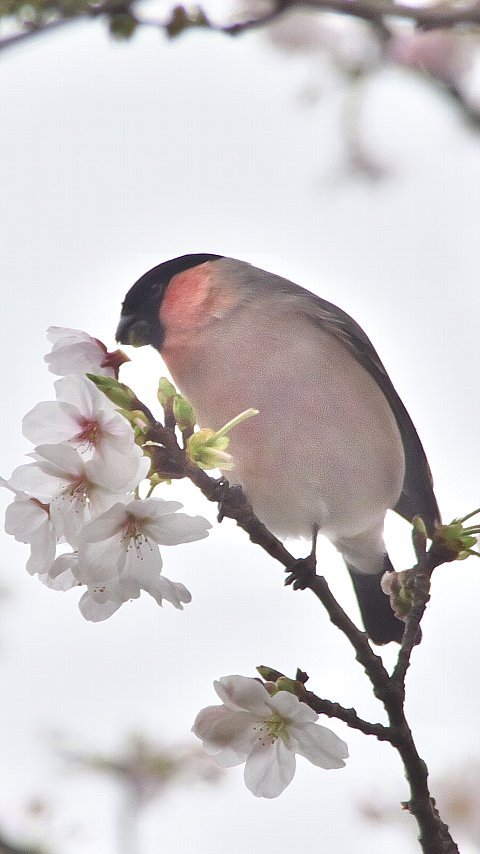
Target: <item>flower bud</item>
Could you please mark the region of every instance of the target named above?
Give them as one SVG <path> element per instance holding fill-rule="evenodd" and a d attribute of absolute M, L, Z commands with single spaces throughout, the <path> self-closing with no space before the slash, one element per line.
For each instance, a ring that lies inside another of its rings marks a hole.
<path fill-rule="evenodd" d="M 193 429 L 196 423 L 196 413 L 193 407 L 186 398 L 181 395 L 176 395 L 173 401 L 173 412 L 177 426 L 182 432 L 189 429 Z"/>
<path fill-rule="evenodd" d="M 110 377 L 96 375 L 88 373 L 86 375 L 105 395 L 113 404 L 125 410 L 130 411 L 138 408 L 139 401 L 133 391 L 127 386 Z"/>
<path fill-rule="evenodd" d="M 177 391 L 174 385 L 165 377 L 160 377 L 157 393 L 157 397 L 160 404 L 163 408 L 172 406 L 174 399 L 177 394 Z"/>

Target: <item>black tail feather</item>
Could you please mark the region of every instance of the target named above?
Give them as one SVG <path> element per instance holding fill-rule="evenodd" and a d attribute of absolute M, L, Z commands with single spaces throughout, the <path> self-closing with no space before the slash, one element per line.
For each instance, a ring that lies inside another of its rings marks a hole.
<path fill-rule="evenodd" d="M 360 573 L 353 566 L 347 565 L 357 598 L 362 618 L 366 631 L 370 638 L 375 644 L 383 645 L 391 641 L 401 643 L 404 630 L 404 623 L 396 618 L 391 607 L 389 597 L 381 590 L 380 581 L 385 571 L 392 571 L 393 567 L 387 554 L 385 555 L 384 566 L 381 571 L 375 574 Z"/>

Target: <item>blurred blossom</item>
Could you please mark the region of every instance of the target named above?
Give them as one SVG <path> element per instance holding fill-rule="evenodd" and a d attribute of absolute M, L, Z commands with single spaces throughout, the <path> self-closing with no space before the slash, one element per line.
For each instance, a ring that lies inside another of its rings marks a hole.
<path fill-rule="evenodd" d="M 435 799 L 443 819 L 452 829 L 454 835 L 464 841 L 465 849 L 469 842 L 476 848 L 480 848 L 480 760 L 474 759 L 451 768 L 441 776 L 433 776 L 432 789 L 435 793 Z M 365 819 L 373 823 L 390 824 L 403 827 L 410 836 L 412 830 L 410 823 L 405 822 L 405 812 L 392 805 L 392 798 L 383 792 L 372 795 L 371 800 L 365 800 L 361 803 L 360 810 Z"/>
<path fill-rule="evenodd" d="M 322 14 L 317 11 L 297 10 L 275 20 L 268 28 L 268 36 L 274 46 L 288 52 L 308 54 L 328 54 L 331 60 L 343 71 L 359 73 L 377 65 L 381 57 L 381 47 L 374 30 L 368 23 L 326 12 Z"/>
<path fill-rule="evenodd" d="M 478 50 L 479 42 L 473 35 L 455 30 L 434 30 L 425 32 L 409 30 L 397 32 L 389 43 L 388 58 L 397 64 L 425 72 L 448 85 L 458 84 L 471 67 L 473 62 L 474 54 Z"/>
<path fill-rule="evenodd" d="M 139 822 L 143 809 L 154 799 L 170 791 L 178 785 L 197 787 L 199 783 L 214 784 L 220 780 L 222 773 L 201 749 L 190 745 L 174 745 L 166 747 L 151 743 L 141 736 L 136 736 L 129 739 L 124 749 L 112 755 L 64 750 L 63 755 L 66 761 L 71 765 L 115 780 L 121 788 L 121 796 L 115 830 L 117 838 L 117 851 L 122 854 L 139 854 L 145 850 L 139 835 Z"/>
<path fill-rule="evenodd" d="M 460 766 L 450 769 L 448 773 L 436 780 L 435 785 L 435 793 L 443 818 L 480 849 L 480 760 L 473 760 Z"/>
<path fill-rule="evenodd" d="M 93 753 L 80 753 L 66 750 L 62 753 L 67 761 L 89 770 L 113 777 L 128 788 L 134 796 L 138 805 L 143 806 L 167 789 L 178 784 L 194 785 L 198 782 L 215 783 L 221 779 L 223 772 L 203 750 L 195 745 L 180 744 L 167 747 L 152 743 L 142 736 L 131 736 L 123 749 L 116 755 L 109 756 Z"/>

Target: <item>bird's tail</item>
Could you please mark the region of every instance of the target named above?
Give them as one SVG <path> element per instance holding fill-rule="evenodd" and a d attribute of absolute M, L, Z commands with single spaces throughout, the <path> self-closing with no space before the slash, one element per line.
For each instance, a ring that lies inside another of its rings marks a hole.
<path fill-rule="evenodd" d="M 361 573 L 352 566 L 347 563 L 347 567 L 354 587 L 366 633 L 375 644 L 383 645 L 391 641 L 401 643 L 404 630 L 404 623 L 396 618 L 390 604 L 389 597 L 381 590 L 380 581 L 385 571 L 393 571 L 393 567 L 387 554 L 385 554 L 383 567 L 381 571 L 375 574 Z"/>

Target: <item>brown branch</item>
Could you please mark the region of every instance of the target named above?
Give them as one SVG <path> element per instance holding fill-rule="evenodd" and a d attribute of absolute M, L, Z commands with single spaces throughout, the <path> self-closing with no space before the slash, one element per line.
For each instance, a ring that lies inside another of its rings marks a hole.
<path fill-rule="evenodd" d="M 392 676 L 388 674 L 381 657 L 375 654 L 365 632 L 360 631 L 333 596 L 325 578 L 312 572 L 306 573 L 302 582 L 303 587 L 308 587 L 323 604 L 333 624 L 343 632 L 350 642 L 372 685 L 375 696 L 382 702 L 388 717 L 389 727 L 364 721 L 354 711 L 317 697 L 303 688 L 307 701 L 315 710 L 340 719 L 350 726 L 392 744 L 397 750 L 403 762 L 411 796 L 406 806 L 417 822 L 420 834 L 419 840 L 424 854 L 458 854 L 458 849 L 439 815 L 429 791 L 427 766 L 418 753 L 404 710 L 405 691 L 404 681 L 421 621 L 429 596 L 429 580 L 434 567 L 453 557 L 450 552 L 441 549 L 435 541 L 429 551 L 420 556 L 417 567 L 412 570 L 414 599 L 397 665 Z M 250 538 L 291 572 L 299 562 L 254 514 L 251 506 L 241 488 L 229 485 L 224 478 L 216 480 L 197 467 L 188 457 L 185 448 L 181 448 L 174 433 L 155 420 L 151 412 L 137 400 L 133 408 L 143 410 L 151 426 L 146 440 L 157 444 L 149 447 L 155 460 L 155 447 L 160 447 L 166 458 L 168 470 L 173 469 L 187 477 L 200 489 L 207 499 L 219 503 L 220 518 L 227 517 L 234 519 Z"/>
<path fill-rule="evenodd" d="M 351 728 L 358 730 L 367 735 L 372 735 L 380 741 L 386 741 L 391 743 L 391 736 L 389 728 L 380 723 L 372 723 L 359 717 L 354 708 L 347 708 L 338 703 L 321 698 L 305 688 L 305 682 L 309 680 L 307 674 L 298 671 L 294 681 L 280 671 L 265 667 L 257 668 L 265 680 L 275 682 L 280 679 L 285 678 L 293 684 L 294 692 L 298 699 L 319 714 L 323 714 L 331 718 L 339 719 Z"/>
<path fill-rule="evenodd" d="M 43 9 L 55 12 L 60 16 L 54 20 L 38 21 L 33 24 L 25 24 L 24 29 L 0 39 L 0 51 L 39 35 L 48 33 L 63 26 L 74 22 L 118 14 L 130 16 L 137 25 L 154 26 L 170 37 L 176 36 L 189 29 L 198 28 L 233 36 L 266 26 L 290 11 L 301 9 L 316 11 L 333 12 L 366 21 L 378 28 L 385 34 L 389 32 L 386 21 L 393 19 L 409 20 L 420 29 L 439 29 L 467 25 L 476 26 L 480 24 L 480 3 L 476 1 L 468 5 L 443 3 L 436 6 L 412 6 L 387 0 L 278 0 L 267 13 L 230 24 L 217 24 L 209 20 L 200 8 L 192 11 L 179 5 L 175 6 L 166 20 L 143 19 L 133 14 L 132 7 L 138 8 L 139 3 L 132 0 L 118 0 L 113 4 L 107 0 L 85 8 L 62 10 L 62 4 L 51 1 L 43 4 Z"/>

